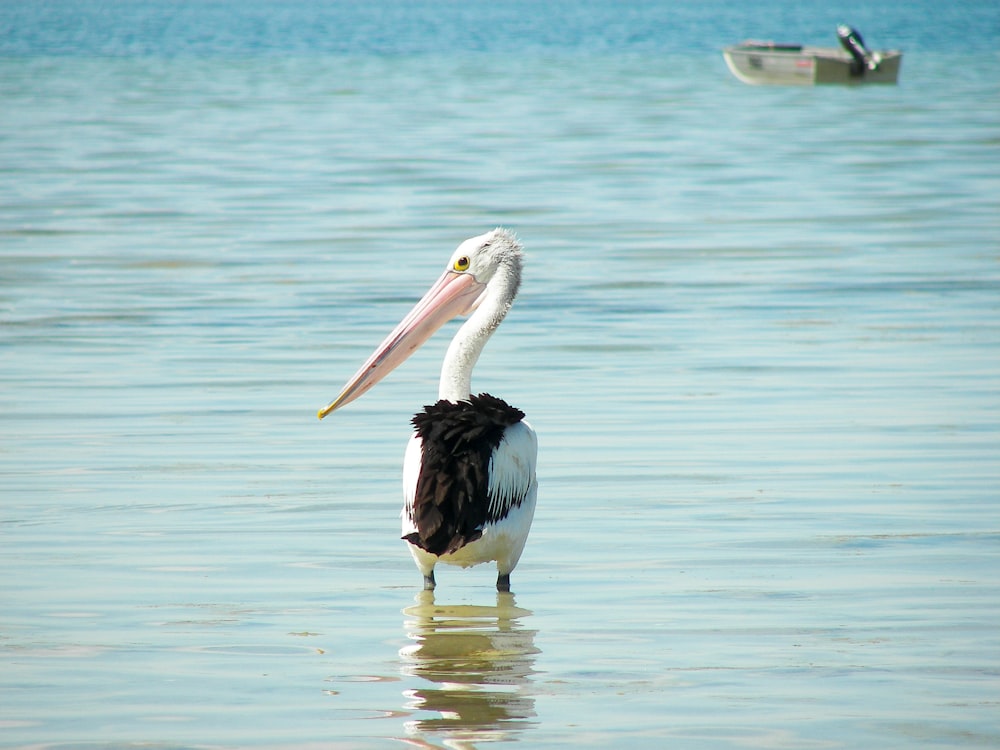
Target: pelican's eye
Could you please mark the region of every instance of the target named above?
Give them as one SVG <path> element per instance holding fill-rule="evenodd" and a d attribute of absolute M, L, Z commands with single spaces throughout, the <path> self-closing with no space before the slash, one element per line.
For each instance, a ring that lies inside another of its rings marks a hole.
<path fill-rule="evenodd" d="M 454 271 L 462 272 L 466 271 L 470 266 L 470 260 L 468 256 L 461 256 L 454 262 L 453 267 Z"/>

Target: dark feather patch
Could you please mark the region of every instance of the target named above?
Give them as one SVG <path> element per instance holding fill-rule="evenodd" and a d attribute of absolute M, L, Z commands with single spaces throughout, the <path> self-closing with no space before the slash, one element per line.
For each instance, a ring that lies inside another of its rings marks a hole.
<path fill-rule="evenodd" d="M 433 554 L 440 555 L 450 553 L 479 538 L 486 523 L 497 519 L 489 518 L 488 482 L 490 457 L 500 443 L 505 430 L 523 419 L 525 413 L 486 393 L 456 403 L 444 400 L 428 406 L 413 417 L 412 423 L 422 441 L 422 458 L 412 513 L 417 532 L 409 534 L 403 538 Z"/>

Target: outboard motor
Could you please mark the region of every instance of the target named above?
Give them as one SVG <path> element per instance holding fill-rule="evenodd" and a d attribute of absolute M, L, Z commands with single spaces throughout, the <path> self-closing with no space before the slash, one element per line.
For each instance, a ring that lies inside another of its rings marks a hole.
<path fill-rule="evenodd" d="M 851 72 L 852 77 L 861 77 L 869 70 L 873 71 L 877 68 L 880 61 L 877 56 L 870 53 L 864 45 L 863 39 L 858 31 L 846 25 L 839 25 L 836 30 L 840 43 L 852 57 Z"/>

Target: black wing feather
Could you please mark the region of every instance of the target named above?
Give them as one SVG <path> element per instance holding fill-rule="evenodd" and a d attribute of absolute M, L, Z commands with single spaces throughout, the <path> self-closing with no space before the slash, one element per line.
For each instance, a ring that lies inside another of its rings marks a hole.
<path fill-rule="evenodd" d="M 412 422 L 421 441 L 421 468 L 417 483 L 412 514 L 417 531 L 403 538 L 433 554 L 440 555 L 450 553 L 479 538 L 487 522 L 498 520 L 489 517 L 489 463 L 507 428 L 523 419 L 524 413 L 496 397 L 481 394 L 459 402 L 443 400 L 428 406 L 413 417 Z"/>

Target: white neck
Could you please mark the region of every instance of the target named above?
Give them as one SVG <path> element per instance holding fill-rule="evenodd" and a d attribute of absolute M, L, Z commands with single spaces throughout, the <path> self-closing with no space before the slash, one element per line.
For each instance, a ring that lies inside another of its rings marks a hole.
<path fill-rule="evenodd" d="M 491 282 L 486 297 L 479 307 L 459 329 L 449 346 L 442 367 L 439 390 L 439 398 L 455 402 L 468 399 L 471 394 L 471 378 L 473 369 L 488 340 L 508 312 L 517 289 L 519 278 L 498 274 Z"/>

